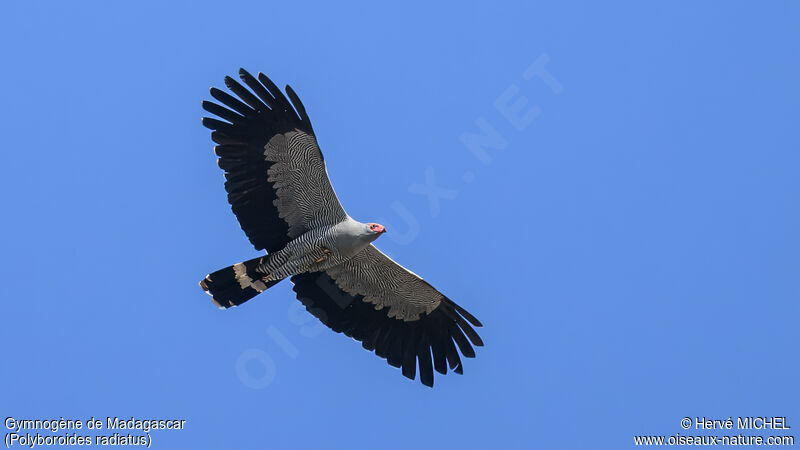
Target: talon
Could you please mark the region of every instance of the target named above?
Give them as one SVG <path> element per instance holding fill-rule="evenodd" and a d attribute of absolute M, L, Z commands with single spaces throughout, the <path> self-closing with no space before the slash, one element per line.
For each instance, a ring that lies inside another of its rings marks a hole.
<path fill-rule="evenodd" d="M 268 282 L 273 280 L 272 279 L 271 275 L 266 275 L 266 276 L 262 278 L 262 281 Z"/>
<path fill-rule="evenodd" d="M 323 249 L 324 253 L 329 254 L 331 254 L 331 250 L 330 250 L 327 248 L 323 247 Z"/>
<path fill-rule="evenodd" d="M 318 259 L 314 262 L 316 263 L 320 263 L 324 261 L 325 259 L 325 257 L 322 257 Z"/>

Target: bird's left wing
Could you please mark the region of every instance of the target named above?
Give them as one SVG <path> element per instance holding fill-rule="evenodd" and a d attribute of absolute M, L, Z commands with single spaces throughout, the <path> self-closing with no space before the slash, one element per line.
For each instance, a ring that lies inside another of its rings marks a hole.
<path fill-rule="evenodd" d="M 228 200 L 242 228 L 256 249 L 265 249 L 269 252 L 281 249 L 288 241 L 315 227 L 334 224 L 344 219 L 346 215 L 330 183 L 323 157 L 304 107 L 292 89 L 286 85 L 286 91 L 291 103 L 270 79 L 260 73 L 257 78 L 240 68 L 240 78 L 248 88 L 228 76 L 224 83 L 239 99 L 215 88 L 211 88 L 211 95 L 223 105 L 205 100 L 202 107 L 222 120 L 204 117 L 203 124 L 212 130 L 212 139 L 218 144 L 214 150 L 219 157 L 218 164 L 225 172 Z"/>
<path fill-rule="evenodd" d="M 463 369 L 456 346 L 465 357 L 475 357 L 475 352 L 471 345 L 482 346 L 483 342 L 470 324 L 480 328 L 480 322 L 417 275 L 401 266 L 371 245 L 354 257 L 325 271 L 300 274 L 292 277 L 297 297 L 311 313 L 336 332 L 341 332 L 361 342 L 363 347 L 388 360 L 389 365 L 402 368 L 402 374 L 414 380 L 418 361 L 421 382 L 429 386 L 433 386 L 433 369 L 445 375 L 448 367 L 461 374 Z"/>

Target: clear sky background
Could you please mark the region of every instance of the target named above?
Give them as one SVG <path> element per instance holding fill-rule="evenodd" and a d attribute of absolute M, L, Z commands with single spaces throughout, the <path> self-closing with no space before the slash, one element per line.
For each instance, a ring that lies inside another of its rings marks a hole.
<path fill-rule="evenodd" d="M 679 427 L 682 417 L 787 416 L 793 429 L 800 429 L 798 273 L 800 269 L 800 61 L 799 7 L 793 2 L 545 2 L 377 5 L 294 2 L 137 2 L 11 2 L 0 7 L 3 162 L 0 233 L 3 361 L 0 376 L 0 415 L 21 418 L 187 418 L 186 430 L 152 432 L 153 448 L 309 449 L 314 448 L 393 449 L 475 448 L 615 449 L 633 447 L 634 434 L 694 434 Z M 228 207 L 208 130 L 200 125 L 202 99 L 240 66 L 292 85 L 306 105 L 342 204 L 355 219 L 384 222 L 391 231 L 376 244 L 482 319 L 485 347 L 465 363 L 465 374 L 437 377 L 433 391 L 408 379 L 356 343 L 321 326 L 302 309 L 286 281 L 236 310 L 218 311 L 196 284 L 206 273 L 256 256 Z M 480 158 L 463 143 L 463 134 L 482 134 L 481 125 L 496 134 Z M 511 108 L 525 97 L 516 120 Z M 429 183 L 444 191 L 428 197 Z"/>

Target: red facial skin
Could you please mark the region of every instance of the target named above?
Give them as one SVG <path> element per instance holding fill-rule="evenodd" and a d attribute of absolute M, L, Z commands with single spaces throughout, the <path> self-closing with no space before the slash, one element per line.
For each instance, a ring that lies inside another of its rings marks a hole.
<path fill-rule="evenodd" d="M 386 232 L 386 228 L 382 225 L 375 223 L 370 223 L 368 224 L 371 230 L 380 233 L 384 233 Z"/>

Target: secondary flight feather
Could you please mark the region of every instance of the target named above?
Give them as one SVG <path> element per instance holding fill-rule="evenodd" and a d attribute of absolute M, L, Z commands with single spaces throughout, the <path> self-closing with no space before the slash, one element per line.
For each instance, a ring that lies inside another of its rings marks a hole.
<path fill-rule="evenodd" d="M 219 118 L 203 117 L 202 124 L 211 129 L 219 166 L 225 173 L 228 201 L 244 232 L 257 250 L 265 250 L 268 254 L 210 273 L 199 283 L 221 309 L 238 306 L 286 278 L 291 280 L 298 298 L 308 311 L 330 328 L 360 341 L 364 348 L 387 360 L 390 365 L 400 368 L 406 377 L 414 380 L 418 366 L 421 383 L 433 387 L 434 371 L 463 373 L 461 356 L 475 357 L 473 346 L 482 346 L 483 342 L 473 327 L 481 327 L 480 321 L 420 277 L 389 258 L 371 243 L 387 231 L 380 223 L 359 223 L 345 212 L 330 183 L 323 158 L 306 111 L 295 92 L 287 85 L 284 93 L 268 78 L 260 72 L 256 78 L 241 68 L 239 74 L 242 84 L 230 77 L 225 77 L 225 85 L 235 96 L 213 87 L 209 93 L 218 102 L 204 101 L 203 108 Z"/>

